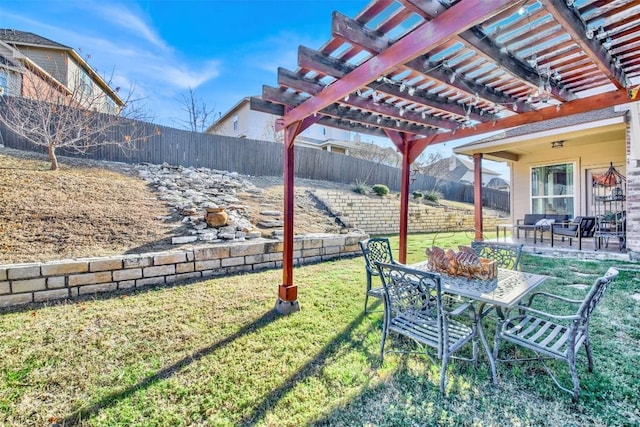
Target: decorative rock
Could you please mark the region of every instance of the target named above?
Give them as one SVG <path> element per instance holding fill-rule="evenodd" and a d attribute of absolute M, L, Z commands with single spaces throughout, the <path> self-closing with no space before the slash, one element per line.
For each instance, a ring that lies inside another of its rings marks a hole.
<path fill-rule="evenodd" d="M 266 216 L 280 216 L 283 214 L 279 211 L 275 211 L 265 210 L 266 211 L 261 211 L 260 214 Z"/>
<path fill-rule="evenodd" d="M 190 243 L 198 240 L 198 236 L 181 236 L 177 237 L 173 237 L 172 240 L 172 244 L 179 244 Z"/>
<path fill-rule="evenodd" d="M 225 212 L 223 208 L 209 208 L 206 216 L 206 221 L 209 226 L 216 228 L 227 225 L 229 221 L 229 215 Z"/>
<path fill-rule="evenodd" d="M 264 220 L 266 221 L 259 221 L 258 225 L 263 228 L 271 228 L 282 227 L 283 225 L 283 221 L 279 220 L 272 220 L 268 221 Z"/>
<path fill-rule="evenodd" d="M 245 237 L 248 239 L 253 239 L 260 238 L 261 236 L 261 232 L 259 231 L 249 231 L 251 232 L 247 232 Z"/>
<path fill-rule="evenodd" d="M 224 240 L 234 240 L 235 238 L 235 233 L 222 233 L 218 235 L 218 237 Z"/>
<path fill-rule="evenodd" d="M 236 227 L 234 226 L 227 226 L 219 229 L 218 232 L 219 234 L 223 233 L 228 234 L 234 234 L 235 236 Z"/>

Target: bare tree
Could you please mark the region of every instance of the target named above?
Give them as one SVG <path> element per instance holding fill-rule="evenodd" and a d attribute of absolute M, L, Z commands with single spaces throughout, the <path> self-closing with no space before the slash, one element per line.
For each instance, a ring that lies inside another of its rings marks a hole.
<path fill-rule="evenodd" d="M 52 170 L 58 169 L 57 150 L 61 148 L 71 152 L 85 153 L 94 148 L 105 145 L 116 145 L 124 150 L 135 149 L 137 143 L 145 140 L 154 133 L 159 133 L 156 127 L 152 133 L 142 122 L 123 120 L 128 119 L 142 120 L 149 118 L 138 101 L 133 99 L 133 91 L 124 99 L 126 108 L 119 108 L 108 94 L 79 72 L 66 86 L 36 68 L 23 67 L 21 71 L 22 96 L 5 96 L 0 103 L 0 121 L 11 131 L 38 146 L 47 147 Z"/>
<path fill-rule="evenodd" d="M 197 97 L 194 89 L 189 86 L 187 94 L 182 94 L 179 101 L 182 107 L 181 111 L 185 112 L 188 116 L 188 120 L 181 120 L 183 127 L 194 132 L 204 132 L 214 121 L 215 108 L 209 108 L 203 99 Z"/>
<path fill-rule="evenodd" d="M 448 162 L 442 155 L 439 151 L 435 152 L 428 152 L 424 151 L 416 160 L 414 169 L 420 173 L 435 178 L 433 188 L 425 189 L 429 191 L 436 191 L 439 187 L 448 169 Z"/>
<path fill-rule="evenodd" d="M 382 164 L 394 167 L 398 167 L 401 163 L 401 157 L 394 148 L 388 147 L 381 147 L 377 145 L 368 143 L 358 142 L 351 148 L 349 150 L 351 156 L 360 158 L 380 164 Z"/>

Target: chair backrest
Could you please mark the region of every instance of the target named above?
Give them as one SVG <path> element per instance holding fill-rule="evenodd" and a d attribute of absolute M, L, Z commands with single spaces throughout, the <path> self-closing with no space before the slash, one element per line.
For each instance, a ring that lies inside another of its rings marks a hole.
<path fill-rule="evenodd" d="M 588 322 L 589 318 L 601 300 L 609 284 L 617 277 L 619 273 L 617 269 L 613 267 L 610 267 L 604 276 L 597 279 L 582 303 L 578 311 L 578 315 L 582 318 L 582 322 L 584 323 Z"/>
<path fill-rule="evenodd" d="M 385 295 L 385 307 L 389 316 L 404 313 L 428 313 L 440 321 L 442 306 L 440 275 L 435 273 L 410 268 L 402 265 L 376 262 L 377 269 L 382 279 Z"/>
<path fill-rule="evenodd" d="M 585 216 L 580 218 L 580 231 L 581 237 L 593 237 L 595 231 L 596 221 L 596 217 L 592 216 Z"/>
<path fill-rule="evenodd" d="M 370 239 L 359 241 L 359 244 L 366 262 L 366 269 L 372 274 L 378 274 L 378 270 L 375 262 L 388 263 L 393 263 L 394 260 L 389 240 L 388 238 L 370 238 Z"/>
<path fill-rule="evenodd" d="M 475 253 L 480 257 L 491 259 L 497 261 L 498 267 L 513 270 L 518 270 L 523 244 L 504 243 L 480 241 L 472 241 L 471 246 Z"/>

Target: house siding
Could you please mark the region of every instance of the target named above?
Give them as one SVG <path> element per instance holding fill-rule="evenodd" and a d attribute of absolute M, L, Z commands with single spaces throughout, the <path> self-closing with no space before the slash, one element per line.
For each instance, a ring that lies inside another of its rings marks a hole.
<path fill-rule="evenodd" d="M 67 75 L 68 65 L 68 55 L 66 51 L 39 48 L 24 46 L 20 46 L 19 49 L 22 53 L 55 78 L 62 83 L 66 85 L 68 82 Z"/>

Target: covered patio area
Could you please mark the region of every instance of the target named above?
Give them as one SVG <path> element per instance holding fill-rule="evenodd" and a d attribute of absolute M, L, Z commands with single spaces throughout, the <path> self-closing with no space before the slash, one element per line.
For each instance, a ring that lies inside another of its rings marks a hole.
<path fill-rule="evenodd" d="M 406 262 L 406 246 L 410 167 L 427 146 L 627 103 L 635 99 L 640 81 L 640 35 L 639 4 L 635 1 L 575 1 L 571 0 L 506 1 L 463 0 L 440 2 L 409 0 L 373 0 L 354 19 L 334 11 L 330 39 L 318 50 L 300 46 L 297 70 L 278 69 L 278 86 L 264 86 L 262 96 L 250 99 L 252 109 L 278 115 L 277 130 L 284 131 L 285 220 L 283 274 L 275 309 L 281 312 L 297 311 L 297 288 L 293 279 L 294 164 L 296 135 L 311 125 L 331 126 L 390 139 L 402 155 L 399 262 Z M 483 239 L 481 179 L 483 152 L 473 153 L 475 177 L 475 238 Z M 640 150 L 635 148 L 639 124 L 630 121 L 628 144 L 627 173 L 637 168 Z M 640 251 L 640 225 L 627 227 L 629 251 Z M 518 159 L 508 152 L 491 155 L 511 162 Z M 632 194 L 638 184 L 629 180 L 627 193 Z M 640 208 L 629 201 L 628 215 Z"/>

